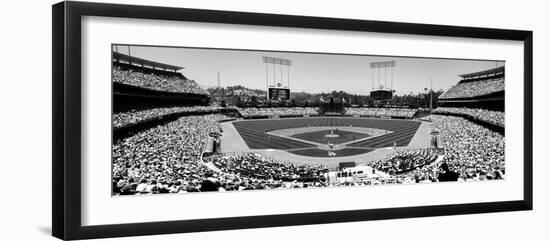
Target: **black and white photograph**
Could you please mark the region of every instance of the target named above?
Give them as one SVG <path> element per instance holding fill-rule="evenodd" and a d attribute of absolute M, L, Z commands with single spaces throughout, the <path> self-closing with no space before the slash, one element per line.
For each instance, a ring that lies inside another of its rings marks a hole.
<path fill-rule="evenodd" d="M 549 132 L 547 55 L 550 51 L 550 24 L 545 1 L 441 1 L 433 0 L 353 1 L 280 0 L 276 1 L 231 0 L 168 1 L 148 0 L 25 0 L 7 2 L 1 15 L 3 21 L 2 122 L 2 194 L 0 240 L 67 240 L 206 241 L 367 240 L 448 241 L 481 240 L 545 240 L 550 213 L 549 162 L 545 159 Z"/>
<path fill-rule="evenodd" d="M 231 192 L 261 190 L 328 188 L 345 188 L 376 185 L 437 185 L 442 182 L 454 182 L 456 186 L 466 182 L 499 182 L 506 180 L 505 140 L 505 105 L 506 61 L 495 59 L 463 59 L 305 52 L 137 45 L 117 43 L 112 45 L 112 195 L 186 194 L 204 192 Z"/>

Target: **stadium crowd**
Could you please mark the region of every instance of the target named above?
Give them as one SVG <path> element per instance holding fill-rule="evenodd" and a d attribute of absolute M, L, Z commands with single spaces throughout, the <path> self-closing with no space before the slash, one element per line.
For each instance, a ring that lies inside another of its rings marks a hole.
<path fill-rule="evenodd" d="M 222 115 L 212 114 L 214 115 L 192 116 L 182 117 L 165 125 L 158 126 L 117 141 L 113 145 L 112 169 L 113 175 L 113 195 L 124 195 L 154 193 L 200 191 L 201 183 L 208 178 L 211 172 L 207 167 L 203 166 L 200 157 L 203 147 L 210 133 L 219 129 L 219 122 L 227 117 Z"/>
<path fill-rule="evenodd" d="M 435 128 L 439 129 L 441 140 L 446 148 L 446 154 L 443 161 L 447 164 L 450 170 L 459 174 L 459 178 L 463 180 L 503 179 L 505 172 L 505 164 L 504 157 L 505 141 L 504 136 L 460 117 L 431 115 L 430 118 L 433 122 Z"/>
<path fill-rule="evenodd" d="M 223 115 L 213 114 L 198 116 L 186 116 L 164 125 L 158 126 L 117 141 L 113 144 L 113 195 L 122 195 L 214 191 L 238 191 L 242 190 L 295 188 L 352 185 L 366 185 L 390 183 L 417 183 L 447 181 L 449 173 L 456 174 L 455 180 L 462 181 L 503 179 L 505 175 L 504 156 L 504 136 L 459 117 L 435 115 L 427 117 L 439 133 L 443 149 L 400 150 L 381 160 L 369 163 L 368 166 L 388 175 L 379 175 L 374 179 L 340 183 L 329 183 L 326 179 L 328 168 L 321 165 L 300 165 L 276 162 L 258 153 L 253 153 L 234 155 L 214 155 L 206 158 L 206 164 L 201 158 L 202 151 L 210 133 L 219 129 L 219 121 L 229 118 Z"/>
<path fill-rule="evenodd" d="M 457 114 L 466 115 L 474 118 L 480 120 L 488 122 L 496 125 L 505 126 L 505 116 L 504 112 L 496 111 L 492 111 L 483 109 L 463 108 L 440 107 L 433 111 L 433 113 L 442 114 Z"/>
<path fill-rule="evenodd" d="M 472 97 L 481 96 L 504 90 L 505 86 L 504 82 L 504 78 L 495 78 L 492 79 L 476 81 L 461 83 L 459 83 L 451 88 L 447 91 L 442 94 L 439 98 L 443 99 L 456 98 L 468 98 Z"/>
<path fill-rule="evenodd" d="M 202 88 L 194 81 L 186 78 L 180 74 L 168 74 L 164 75 L 138 71 L 138 68 L 126 69 L 114 65 L 113 70 L 113 82 L 121 83 L 154 90 L 170 92 L 200 94 L 208 94 L 208 92 Z"/>
<path fill-rule="evenodd" d="M 362 107 L 358 108 L 346 108 L 346 115 L 372 116 L 377 117 L 388 117 L 409 118 L 413 118 L 416 113 L 417 113 L 418 109 L 398 108 L 375 108 Z"/>
<path fill-rule="evenodd" d="M 369 163 L 369 167 L 370 166 L 376 169 L 387 173 L 391 175 L 396 175 L 404 173 L 415 170 L 424 166 L 430 164 L 437 159 L 438 155 L 436 150 L 432 149 L 421 149 L 419 150 L 411 150 L 399 151 L 390 155 L 384 159 L 377 161 Z"/>
<path fill-rule="evenodd" d="M 442 159 L 436 162 L 438 153 L 443 150 L 410 150 L 393 154 L 382 160 L 370 163 L 369 166 L 389 174 L 391 179 L 396 183 L 418 183 L 448 181 L 447 177 L 457 175 L 450 180 L 463 181 L 471 181 L 504 179 L 505 175 L 504 148 L 504 136 L 460 117 L 433 115 L 426 118 L 432 121 L 435 128 L 439 131 L 445 154 Z"/>
<path fill-rule="evenodd" d="M 244 154 L 227 156 L 220 156 L 214 159 L 213 162 L 215 166 L 225 173 L 247 177 L 263 179 L 284 180 L 301 180 L 322 179 L 325 171 L 326 167 L 319 165 L 296 165 L 289 163 L 283 163 L 275 162 L 257 153 Z"/>
<path fill-rule="evenodd" d="M 290 108 L 284 107 L 280 107 L 278 108 L 239 108 L 238 110 L 241 115 L 246 118 L 260 117 L 279 116 L 293 116 L 314 115 L 319 115 L 317 108 L 311 107 L 294 107 Z"/>
<path fill-rule="evenodd" d="M 233 191 L 259 189 L 288 188 L 317 187 L 323 186 L 325 167 L 312 165 L 297 165 L 274 162 L 258 154 L 245 154 L 234 156 L 212 156 L 207 158 L 222 172 L 217 172 L 208 167 L 200 158 L 209 133 L 216 131 L 219 127 L 219 122 L 228 117 L 221 115 L 214 114 L 210 115 L 181 117 L 176 121 L 141 132 L 129 137 L 115 142 L 113 146 L 113 195 L 122 195 L 197 192 L 212 191 Z"/>
<path fill-rule="evenodd" d="M 162 117 L 168 115 L 176 113 L 214 113 L 224 108 L 221 107 L 210 106 L 192 106 L 188 107 L 176 107 L 158 108 L 154 108 L 142 110 L 134 110 L 126 112 L 114 113 L 112 119 L 114 128 L 119 128 L 123 127 L 137 123 Z"/>

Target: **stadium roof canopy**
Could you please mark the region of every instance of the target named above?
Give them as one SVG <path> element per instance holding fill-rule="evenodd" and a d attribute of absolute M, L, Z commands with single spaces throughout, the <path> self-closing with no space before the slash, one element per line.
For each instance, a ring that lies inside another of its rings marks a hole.
<path fill-rule="evenodd" d="M 148 66 L 155 69 L 170 70 L 174 71 L 174 72 L 179 70 L 184 69 L 184 67 L 166 64 L 149 60 L 144 59 L 128 55 L 113 51 L 113 61 L 117 62 L 121 62 L 119 61 L 130 63 L 136 65 Z"/>
<path fill-rule="evenodd" d="M 495 68 L 494 68 L 477 72 L 465 74 L 459 75 L 460 77 L 465 78 L 470 78 L 474 77 L 492 75 L 490 74 L 504 73 L 504 71 L 505 67 L 503 66 Z"/>

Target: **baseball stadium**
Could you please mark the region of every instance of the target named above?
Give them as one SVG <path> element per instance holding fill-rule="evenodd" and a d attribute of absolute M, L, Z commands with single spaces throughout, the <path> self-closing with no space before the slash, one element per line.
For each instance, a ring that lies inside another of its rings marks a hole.
<path fill-rule="evenodd" d="M 217 71 L 212 65 L 200 71 L 212 74 L 215 78 L 206 80 L 191 70 L 194 66 L 210 64 L 205 61 L 182 66 L 181 62 L 159 58 L 128 45 L 112 45 L 112 89 L 113 93 L 112 138 L 112 195 L 137 195 L 171 193 L 337 187 L 374 185 L 501 180 L 505 178 L 504 143 L 504 91 L 505 67 L 503 61 L 464 61 L 463 67 L 449 67 L 447 71 L 452 78 L 442 81 L 426 77 L 426 84 L 407 83 L 396 71 L 414 60 L 388 56 L 365 60 L 361 69 L 364 73 L 361 89 L 365 89 L 364 94 L 340 90 L 338 83 L 327 84 L 322 91 L 293 88 L 303 81 L 298 70 L 300 52 L 291 54 L 263 52 L 254 53 L 262 57 L 246 59 L 262 67 L 254 70 L 259 80 L 251 84 L 243 80 L 238 84 L 224 83 L 223 71 Z M 237 64 L 225 72 L 246 72 L 251 69 L 239 69 Z M 208 56 L 204 49 L 190 49 L 200 56 Z M 399 90 L 419 85 L 417 93 Z M 437 90 L 431 88 L 434 81 L 438 85 L 446 85 Z M 332 74 L 339 75 L 337 70 L 325 70 Z M 156 47 L 147 47 L 149 52 L 154 52 Z"/>

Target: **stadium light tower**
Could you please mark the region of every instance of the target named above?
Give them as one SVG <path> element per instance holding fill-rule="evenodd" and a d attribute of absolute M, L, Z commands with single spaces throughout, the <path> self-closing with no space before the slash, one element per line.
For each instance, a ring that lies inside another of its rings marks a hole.
<path fill-rule="evenodd" d="M 221 85 L 220 72 L 217 72 L 217 83 L 218 87 L 217 85 L 218 93 L 218 99 L 219 103 L 218 103 L 221 107 L 222 103 L 221 89 Z"/>
<path fill-rule="evenodd" d="M 262 60 L 266 65 L 266 77 L 267 99 L 270 100 L 276 99 L 285 100 L 290 100 L 290 67 L 292 64 L 292 60 L 272 57 L 267 56 L 263 56 Z M 269 65 L 273 65 L 273 79 L 272 84 L 270 84 L 269 75 Z M 277 81 L 276 72 L 276 67 L 279 66 L 280 71 L 280 75 Z M 286 72 L 286 85 L 284 79 L 284 72 Z M 282 70 L 285 68 L 282 66 L 286 66 L 286 71 Z"/>
<path fill-rule="evenodd" d="M 372 79 L 371 77 L 372 84 L 372 88 L 370 94 L 371 98 L 378 101 L 391 100 L 393 95 L 393 84 L 394 68 L 396 65 L 396 61 L 383 61 L 381 62 L 371 62 L 370 67 L 372 71 Z M 387 84 L 388 78 L 388 68 L 390 72 L 390 89 Z M 377 69 L 378 70 L 377 84 L 375 87 L 375 73 Z M 380 76 L 382 75 L 381 70 L 384 69 L 384 77 Z M 381 84 L 383 78 L 385 84 Z"/>
<path fill-rule="evenodd" d="M 434 77 L 430 78 L 430 107 L 429 105 L 430 109 L 430 114 L 432 114 L 432 110 L 433 106 L 432 101 L 433 103 L 433 78 Z"/>

